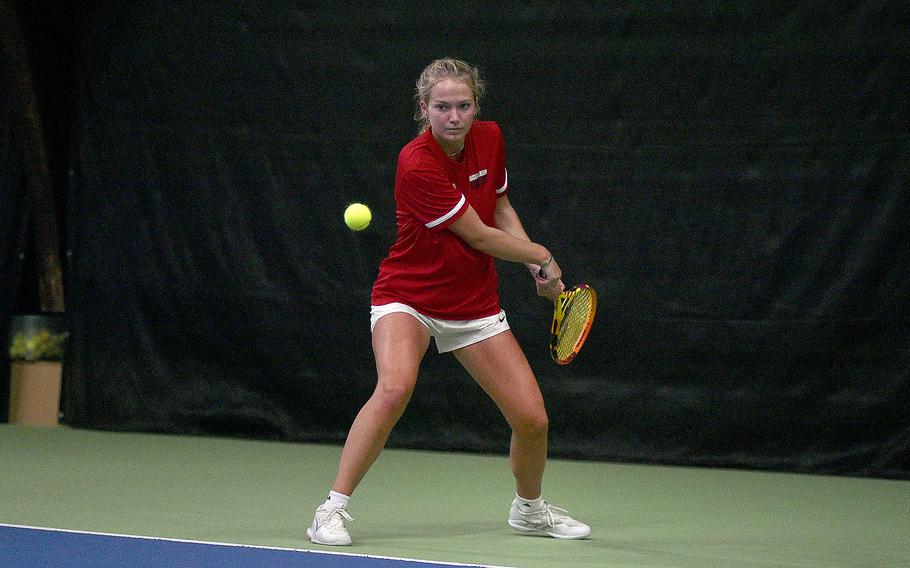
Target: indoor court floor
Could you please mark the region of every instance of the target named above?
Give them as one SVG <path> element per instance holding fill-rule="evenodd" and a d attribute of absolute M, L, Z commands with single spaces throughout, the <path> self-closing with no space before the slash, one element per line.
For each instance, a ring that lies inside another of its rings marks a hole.
<path fill-rule="evenodd" d="M 589 540 L 563 541 L 516 534 L 505 524 L 514 490 L 506 456 L 386 449 L 353 498 L 348 511 L 356 521 L 349 526 L 355 545 L 338 549 L 312 545 L 304 532 L 333 479 L 340 451 L 338 446 L 199 437 L 100 432 L 64 427 L 43 428 L 5 425 L 0 425 L 0 566 L 311 566 L 408 567 L 463 565 L 533 568 L 570 567 L 665 567 L 696 568 L 821 567 L 910 567 L 910 481 L 556 460 L 548 462 L 544 496 L 594 527 Z"/>

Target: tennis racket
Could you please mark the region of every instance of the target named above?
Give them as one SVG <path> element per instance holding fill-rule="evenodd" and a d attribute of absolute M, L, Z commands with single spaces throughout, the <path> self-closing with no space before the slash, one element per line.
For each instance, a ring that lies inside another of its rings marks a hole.
<path fill-rule="evenodd" d="M 593 323 L 596 312 L 597 297 L 595 290 L 586 284 L 581 284 L 561 293 L 554 302 L 554 312 L 551 327 L 551 339 L 549 348 L 552 359 L 558 364 L 565 365 L 569 363 L 576 357 L 588 336 Z"/>
<path fill-rule="evenodd" d="M 551 339 L 549 348 L 552 359 L 558 364 L 565 365 L 572 361 L 578 353 L 586 340 L 592 326 L 596 312 L 597 297 L 595 290 L 585 283 L 562 292 L 554 301 L 554 311 L 551 327 Z M 539 272 L 540 278 L 547 278 L 542 267 Z"/>

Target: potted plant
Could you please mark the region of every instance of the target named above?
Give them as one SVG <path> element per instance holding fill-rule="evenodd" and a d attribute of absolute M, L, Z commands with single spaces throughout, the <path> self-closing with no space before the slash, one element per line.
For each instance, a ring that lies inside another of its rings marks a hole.
<path fill-rule="evenodd" d="M 64 328 L 64 322 L 61 314 L 15 315 L 11 321 L 9 352 L 11 363 L 9 409 L 9 423 L 19 424 L 51 426 L 58 425 L 62 379 L 62 362 L 67 334 Z"/>

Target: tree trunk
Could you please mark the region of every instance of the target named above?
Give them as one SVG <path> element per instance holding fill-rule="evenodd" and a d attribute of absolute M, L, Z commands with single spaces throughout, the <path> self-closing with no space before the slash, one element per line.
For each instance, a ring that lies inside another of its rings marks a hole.
<path fill-rule="evenodd" d="M 47 312 L 65 312 L 64 294 L 59 249 L 58 229 L 44 136 L 37 98 L 34 90 L 24 41 L 13 6 L 6 0 L 0 0 L 0 45 L 9 69 L 19 103 L 16 117 L 23 133 L 23 146 L 24 166 L 30 204 L 30 216 L 35 243 L 34 249 L 37 256 L 41 310 Z"/>

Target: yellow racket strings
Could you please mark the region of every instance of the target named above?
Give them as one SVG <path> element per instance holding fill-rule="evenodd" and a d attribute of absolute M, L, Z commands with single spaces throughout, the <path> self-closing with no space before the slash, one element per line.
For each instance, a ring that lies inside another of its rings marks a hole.
<path fill-rule="evenodd" d="M 559 359 L 564 359 L 574 352 L 576 344 L 587 328 L 589 317 L 593 307 L 593 297 L 588 289 L 577 290 L 570 300 L 561 319 L 556 348 L 556 354 Z"/>

